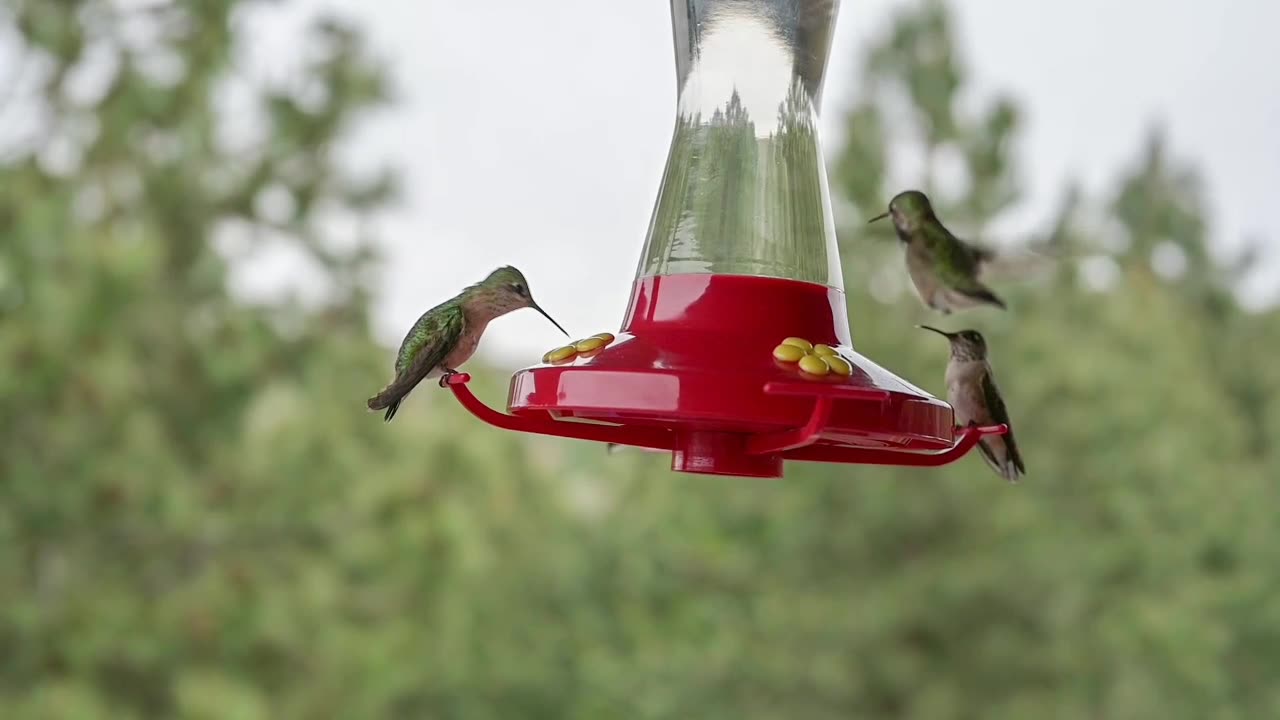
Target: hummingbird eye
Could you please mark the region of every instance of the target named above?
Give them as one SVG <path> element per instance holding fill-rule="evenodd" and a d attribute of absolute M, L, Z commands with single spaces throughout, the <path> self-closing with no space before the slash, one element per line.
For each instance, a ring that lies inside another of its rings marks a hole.
<path fill-rule="evenodd" d="M 519 283 L 515 283 L 510 287 L 519 295 L 526 295 L 526 289 L 523 284 Z"/>

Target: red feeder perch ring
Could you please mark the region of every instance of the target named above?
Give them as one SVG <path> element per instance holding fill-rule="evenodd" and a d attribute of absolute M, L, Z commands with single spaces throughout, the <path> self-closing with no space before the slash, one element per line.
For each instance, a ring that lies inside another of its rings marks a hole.
<path fill-rule="evenodd" d="M 512 378 L 507 415 L 485 405 L 465 386 L 470 376 L 457 374 L 446 381 L 460 402 L 479 419 L 502 429 L 611 443 L 672 452 L 674 471 L 756 477 L 781 477 L 783 460 L 938 467 L 965 455 L 983 435 L 1004 433 L 1005 426 L 955 428 L 951 408 L 851 350 L 842 293 L 822 286 L 770 278 L 709 275 L 679 275 L 638 280 L 623 329 L 605 350 L 558 365 L 542 363 L 519 371 Z M 831 346 L 853 361 L 850 376 L 808 377 L 794 367 L 775 361 L 771 352 L 781 338 L 798 335 Z M 724 320 L 735 317 L 752 319 L 744 325 Z"/>
<path fill-rule="evenodd" d="M 517 371 L 511 382 L 507 415 L 485 406 L 468 390 L 466 374 L 447 379 L 458 401 L 482 420 L 503 429 L 670 451 L 676 472 L 780 478 L 784 460 L 938 467 L 962 457 L 983 435 L 1007 432 L 1004 426 L 955 428 L 951 407 L 854 351 L 815 115 L 838 2 L 800 3 L 790 0 L 671 0 L 679 97 L 676 127 L 627 312 L 618 335 L 550 353 L 546 362 Z"/>

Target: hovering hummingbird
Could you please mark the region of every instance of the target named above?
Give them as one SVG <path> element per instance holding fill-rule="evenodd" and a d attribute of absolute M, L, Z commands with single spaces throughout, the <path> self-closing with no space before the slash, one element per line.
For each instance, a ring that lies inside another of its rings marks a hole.
<path fill-rule="evenodd" d="M 441 386 L 472 356 L 489 322 L 514 310 L 529 307 L 538 311 L 567 336 L 567 332 L 538 305 L 531 296 L 528 284 L 521 272 L 514 267 L 504 266 L 493 271 L 482 281 L 466 288 L 461 293 L 429 310 L 420 317 L 403 340 L 397 355 L 394 380 L 367 403 L 370 410 L 386 409 L 385 420 L 389 422 L 406 396 L 424 379 L 441 376 Z"/>
<path fill-rule="evenodd" d="M 888 212 L 871 219 L 869 224 L 891 216 L 898 238 L 906 245 L 906 265 L 912 282 L 924 303 L 929 307 L 944 314 L 985 304 L 1007 309 L 1005 303 L 977 278 L 982 266 L 995 258 L 992 251 L 969 244 L 953 236 L 936 216 L 927 195 L 919 191 L 910 190 L 898 194 L 890 202 Z"/>
<path fill-rule="evenodd" d="M 957 425 L 976 425 L 1006 424 L 1010 428 L 1005 434 L 984 436 L 979 442 L 979 448 L 985 460 L 1002 477 L 1014 483 L 1026 472 L 1021 455 L 1017 447 L 1007 409 L 995 382 L 984 337 L 977 330 L 965 330 L 949 334 L 932 326 L 917 326 L 943 335 L 950 341 L 950 357 L 945 375 L 948 403 L 952 405 Z"/>

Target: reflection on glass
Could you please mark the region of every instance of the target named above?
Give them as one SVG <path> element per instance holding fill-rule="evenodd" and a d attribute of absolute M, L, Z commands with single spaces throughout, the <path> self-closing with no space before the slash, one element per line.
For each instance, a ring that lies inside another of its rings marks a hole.
<path fill-rule="evenodd" d="M 640 274 L 717 273 L 780 277 L 842 287 L 824 165 L 815 123 L 837 0 L 671 0 L 676 49 L 679 102 L 675 132 L 641 260 Z"/>

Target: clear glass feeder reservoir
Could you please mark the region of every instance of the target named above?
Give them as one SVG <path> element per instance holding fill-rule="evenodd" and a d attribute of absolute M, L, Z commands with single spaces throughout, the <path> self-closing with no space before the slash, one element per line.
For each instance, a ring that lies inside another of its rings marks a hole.
<path fill-rule="evenodd" d="M 453 390 L 473 413 L 497 427 L 671 451 L 674 471 L 778 478 L 785 460 L 939 466 L 966 453 L 987 429 L 956 430 L 950 406 L 893 375 L 853 349 L 816 115 L 839 0 L 671 0 L 679 101 L 675 131 L 626 314 L 616 336 L 565 357 L 550 356 L 512 376 L 507 415 L 486 408 L 457 379 Z M 774 349 L 787 337 L 827 346 L 845 362 L 830 364 L 833 372 L 810 374 L 800 364 L 775 358 Z"/>
<path fill-rule="evenodd" d="M 782 278 L 844 288 L 817 125 L 817 112 L 837 4 L 830 0 L 672 0 L 678 96 L 676 126 L 661 187 L 650 224 L 638 275 L 717 274 Z"/>

